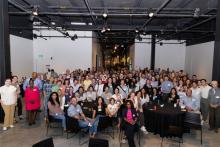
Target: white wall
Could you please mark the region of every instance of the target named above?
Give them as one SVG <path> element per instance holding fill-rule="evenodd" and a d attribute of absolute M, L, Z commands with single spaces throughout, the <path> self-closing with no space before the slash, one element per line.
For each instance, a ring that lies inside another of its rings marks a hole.
<path fill-rule="evenodd" d="M 17 75 L 19 77 L 25 77 L 23 76 L 29 77 L 33 71 L 33 40 L 31 40 L 16 36 L 12 35 L 10 35 L 10 44 L 11 62 L 11 67 L 12 73 L 13 75 Z"/>
<path fill-rule="evenodd" d="M 137 40 L 135 40 L 135 46 L 134 44 L 135 49 L 134 54 L 135 58 L 134 56 L 134 68 L 137 69 L 141 68 L 142 69 L 148 67 L 150 67 L 151 61 L 151 44 L 149 43 L 142 43 L 145 42 L 149 42 L 149 40 L 145 39 L 144 38 L 141 42 Z M 146 36 L 149 37 L 151 36 Z"/>
<path fill-rule="evenodd" d="M 212 77 L 213 58 L 214 48 L 214 41 L 213 41 L 211 42 L 210 42 L 188 46 L 186 48 L 185 68 L 186 72 L 190 74 L 190 76 L 194 74 L 195 74 L 200 78 L 204 78 L 208 80 L 209 81 L 211 81 Z"/>
<path fill-rule="evenodd" d="M 186 48 L 185 44 L 164 44 L 167 43 L 179 43 L 178 41 L 174 40 L 171 40 L 167 41 L 163 41 L 164 43 L 161 47 L 160 44 L 156 44 L 155 55 L 155 68 L 160 68 L 164 69 L 168 68 L 176 70 L 184 69 L 185 65 L 185 48 Z M 147 43 L 151 41 L 150 39 L 144 39 L 140 42 L 136 40 L 135 41 L 135 64 L 135 69 L 139 68 L 144 69 L 142 68 L 149 67 L 150 69 L 151 59 L 151 43 Z M 147 36 L 147 38 L 150 38 L 150 36 Z M 147 42 L 145 43 L 142 42 Z"/>
<path fill-rule="evenodd" d="M 72 70 L 77 69 L 84 69 L 91 68 L 92 66 L 92 38 L 79 38 L 74 41 L 73 41 L 69 38 L 59 37 L 47 38 L 47 40 L 38 37 L 38 38 L 33 40 L 34 54 L 34 69 L 38 72 L 45 72 L 46 70 L 46 66 L 50 64 L 50 68 L 52 68 L 59 73 L 63 72 L 68 68 Z M 51 30 L 46 30 L 39 32 L 35 31 L 36 34 L 40 35 L 62 36 L 59 32 Z M 87 36 L 92 37 L 92 32 L 78 31 L 68 31 L 68 32 L 72 37 L 75 33 L 79 36 Z"/>
<path fill-rule="evenodd" d="M 168 43 L 180 43 L 176 40 L 169 40 L 167 41 L 163 41 L 164 45 L 156 44 L 155 59 L 155 66 L 156 68 L 160 68 L 164 69 L 169 68 L 172 70 L 184 70 L 185 66 L 185 55 L 186 45 L 184 44 L 165 44 Z"/>

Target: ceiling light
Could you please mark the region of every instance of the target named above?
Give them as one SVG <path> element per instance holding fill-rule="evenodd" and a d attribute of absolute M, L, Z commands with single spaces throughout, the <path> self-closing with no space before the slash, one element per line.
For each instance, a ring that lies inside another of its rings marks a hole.
<path fill-rule="evenodd" d="M 104 19 L 105 18 L 108 16 L 107 13 L 104 12 L 103 15 Z"/>
<path fill-rule="evenodd" d="M 34 6 L 32 13 L 33 15 L 37 16 L 38 14 L 38 7 Z"/>
<path fill-rule="evenodd" d="M 137 29 L 134 31 L 137 33 L 140 31 Z"/>
<path fill-rule="evenodd" d="M 51 22 L 51 25 L 55 25 L 56 23 L 55 22 Z"/>
<path fill-rule="evenodd" d="M 101 33 L 107 32 L 106 31 L 105 27 L 104 26 L 101 31 Z"/>
<path fill-rule="evenodd" d="M 88 25 L 92 25 L 94 24 L 90 22 L 89 24 L 88 22 Z"/>
<path fill-rule="evenodd" d="M 111 29 L 109 28 L 107 28 L 107 31 L 111 31 Z"/>
<path fill-rule="evenodd" d="M 150 12 L 149 15 L 149 17 L 153 17 L 154 13 L 152 12 Z"/>
<path fill-rule="evenodd" d="M 82 22 L 71 22 L 71 25 L 86 25 L 86 23 Z"/>

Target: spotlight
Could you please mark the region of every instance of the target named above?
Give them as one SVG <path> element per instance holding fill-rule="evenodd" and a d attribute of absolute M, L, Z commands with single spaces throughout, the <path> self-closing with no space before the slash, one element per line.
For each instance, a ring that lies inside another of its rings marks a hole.
<path fill-rule="evenodd" d="M 55 22 L 51 22 L 51 25 L 55 25 L 56 23 Z"/>
<path fill-rule="evenodd" d="M 111 30 L 108 26 L 107 31 L 111 31 Z"/>
<path fill-rule="evenodd" d="M 36 6 L 34 6 L 32 13 L 35 17 L 36 16 L 38 15 L 38 7 Z"/>
<path fill-rule="evenodd" d="M 160 42 L 160 46 L 164 45 L 163 44 L 163 42 Z"/>
<path fill-rule="evenodd" d="M 140 31 L 137 29 L 134 31 L 137 33 Z"/>
<path fill-rule="evenodd" d="M 149 17 L 153 17 L 154 15 L 153 11 L 152 13 L 151 11 L 149 14 Z"/>
<path fill-rule="evenodd" d="M 105 27 L 104 26 L 101 31 L 101 33 L 107 32 L 106 31 Z"/>
<path fill-rule="evenodd" d="M 68 34 L 70 33 L 66 32 L 63 34 L 67 37 L 70 35 Z"/>
<path fill-rule="evenodd" d="M 108 16 L 106 12 L 103 13 L 103 18 L 107 18 L 107 16 Z"/>
<path fill-rule="evenodd" d="M 71 36 L 71 40 L 74 41 L 75 41 L 74 35 L 72 38 Z"/>

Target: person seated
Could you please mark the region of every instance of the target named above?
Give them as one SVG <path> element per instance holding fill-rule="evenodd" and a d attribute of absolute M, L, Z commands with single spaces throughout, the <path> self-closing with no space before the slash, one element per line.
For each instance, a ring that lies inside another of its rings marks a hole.
<path fill-rule="evenodd" d="M 90 85 L 88 88 L 87 92 L 85 93 L 86 99 L 88 102 L 91 102 L 96 100 L 96 92 L 94 90 L 93 86 Z"/>
<path fill-rule="evenodd" d="M 127 100 L 126 103 L 126 107 L 123 111 L 122 114 L 122 118 L 124 122 L 123 124 L 122 122 L 122 128 L 124 129 L 126 137 L 127 137 L 128 141 L 129 147 L 135 147 L 134 136 L 135 132 L 137 128 L 137 120 L 138 118 L 136 110 L 133 105 L 132 101 L 131 100 Z"/>
<path fill-rule="evenodd" d="M 86 92 L 84 92 L 84 89 L 81 85 L 78 90 L 75 94 L 75 96 L 76 96 L 78 101 L 85 101 L 86 97 Z"/>
<path fill-rule="evenodd" d="M 161 95 L 159 93 L 157 88 L 153 88 L 152 93 L 152 95 L 150 97 L 150 101 L 154 102 L 158 102 L 158 104 L 161 99 Z"/>
<path fill-rule="evenodd" d="M 168 102 L 175 104 L 179 104 L 180 99 L 178 94 L 177 93 L 176 89 L 174 88 L 172 88 L 170 93 L 169 96 Z"/>
<path fill-rule="evenodd" d="M 96 133 L 97 127 L 95 123 L 94 124 L 94 120 L 90 119 L 91 118 L 86 117 L 82 111 L 81 106 L 77 103 L 77 99 L 76 97 L 72 97 L 71 102 L 71 104 L 67 111 L 68 112 L 68 116 L 77 120 L 78 120 L 79 126 L 79 127 L 84 128 L 88 128 L 89 130 L 90 136 L 91 138 L 94 137 L 94 133 Z"/>
<path fill-rule="evenodd" d="M 123 104 L 123 100 L 122 96 L 119 92 L 119 88 L 115 88 L 114 93 L 114 95 L 112 95 L 112 98 L 114 98 L 116 102 L 119 106 L 122 104 Z"/>
<path fill-rule="evenodd" d="M 65 94 L 62 98 L 61 105 L 61 109 L 64 110 L 65 110 L 69 107 L 70 103 L 71 95 L 70 96 L 70 92 L 67 88 L 65 91 Z M 67 111 L 63 111 L 65 112 Z"/>
<path fill-rule="evenodd" d="M 62 110 L 61 111 L 60 103 L 59 99 L 58 94 L 57 92 L 52 92 L 49 98 L 48 103 L 49 115 L 56 119 L 58 119 L 62 120 L 62 126 L 64 130 L 65 132 L 66 130 L 66 119 Z"/>
<path fill-rule="evenodd" d="M 186 96 L 181 99 L 180 104 L 181 107 L 185 107 L 185 109 L 189 112 L 199 112 L 200 106 L 199 99 L 196 98 L 192 96 L 192 91 L 191 89 L 187 89 L 186 94 Z"/>
<path fill-rule="evenodd" d="M 114 98 L 110 98 L 109 103 L 107 107 L 108 115 L 111 119 L 111 117 L 116 117 L 117 116 L 118 106 L 115 102 L 115 99 Z"/>
<path fill-rule="evenodd" d="M 101 117 L 105 117 L 107 113 L 107 109 L 103 99 L 100 95 L 97 99 L 97 105 L 93 107 L 93 114 L 92 119 L 94 120 L 94 124 L 96 127 L 92 135 L 93 139 L 94 138 L 97 132 L 97 128 L 99 121 L 99 120 Z"/>

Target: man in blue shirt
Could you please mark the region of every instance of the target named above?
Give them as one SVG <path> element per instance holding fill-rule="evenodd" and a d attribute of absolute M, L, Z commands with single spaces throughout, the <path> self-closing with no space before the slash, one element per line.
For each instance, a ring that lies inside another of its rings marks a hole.
<path fill-rule="evenodd" d="M 161 85 L 162 99 L 164 102 L 168 102 L 169 94 L 172 88 L 173 88 L 173 84 L 170 80 L 169 82 L 169 79 L 167 75 L 164 77 L 164 80 Z"/>
<path fill-rule="evenodd" d="M 79 126 L 82 128 L 89 128 L 90 137 L 93 138 L 94 138 L 96 131 L 97 133 L 97 128 L 98 124 L 93 122 L 95 121 L 94 120 L 87 118 L 82 111 L 81 107 L 78 103 L 77 105 L 77 99 L 76 97 L 72 97 L 71 102 L 71 104 L 67 111 L 68 112 L 68 116 L 78 120 Z"/>
<path fill-rule="evenodd" d="M 186 96 L 184 97 L 180 100 L 180 104 L 181 106 L 185 106 L 186 110 L 189 112 L 199 112 L 200 107 L 200 103 L 199 99 L 192 96 L 192 91 L 191 89 L 187 89 Z"/>
<path fill-rule="evenodd" d="M 34 81 L 34 86 L 36 86 L 40 89 L 38 90 L 42 90 L 43 86 L 43 85 L 42 81 L 38 78 L 37 77 L 37 73 L 35 72 L 32 73 L 32 78 Z M 24 92 L 29 85 L 29 82 L 30 78 L 26 79 L 26 80 L 23 84 L 23 86 Z"/>

